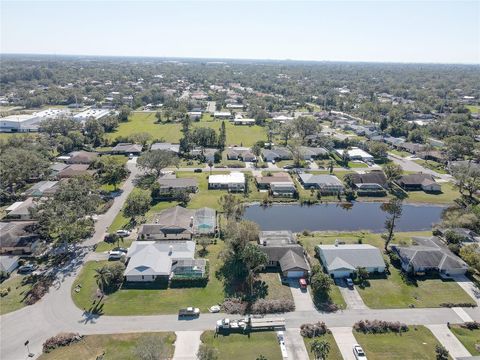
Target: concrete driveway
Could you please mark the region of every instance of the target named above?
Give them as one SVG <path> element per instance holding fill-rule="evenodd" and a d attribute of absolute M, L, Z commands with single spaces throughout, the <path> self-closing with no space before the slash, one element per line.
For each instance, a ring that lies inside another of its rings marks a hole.
<path fill-rule="evenodd" d="M 475 300 L 478 306 L 480 306 L 480 289 L 476 287 L 474 283 L 464 275 L 458 275 L 450 277 L 455 280 L 460 287 Z"/>
<path fill-rule="evenodd" d="M 295 311 L 317 311 L 314 305 L 308 288 L 306 289 L 301 289 L 299 285 L 298 279 L 289 279 L 288 283 L 294 300 L 295 306 Z"/>
<path fill-rule="evenodd" d="M 288 329 L 284 332 L 285 336 L 285 343 L 288 355 L 288 359 L 310 359 L 302 337 L 300 334 L 300 328 L 295 328 L 293 329 Z"/>
<path fill-rule="evenodd" d="M 345 279 L 336 279 L 335 281 L 347 305 L 347 309 L 352 309 L 357 310 L 368 309 L 360 295 L 355 287 L 352 289 L 348 288 L 347 284 Z"/>
<path fill-rule="evenodd" d="M 358 343 L 353 334 L 351 327 L 332 327 L 330 329 L 333 335 L 341 353 L 344 360 L 356 360 L 353 351 L 353 346 Z"/>
<path fill-rule="evenodd" d="M 203 331 L 178 331 L 174 334 L 176 334 L 175 349 L 173 360 L 196 360 L 197 358 L 196 354 L 197 354 L 201 342 L 200 337 Z"/>
<path fill-rule="evenodd" d="M 468 357 L 472 355 L 469 352 L 458 339 L 450 330 L 444 323 L 440 325 L 428 325 L 426 326 L 433 334 L 438 340 L 449 352 L 452 357 L 455 358 Z"/>

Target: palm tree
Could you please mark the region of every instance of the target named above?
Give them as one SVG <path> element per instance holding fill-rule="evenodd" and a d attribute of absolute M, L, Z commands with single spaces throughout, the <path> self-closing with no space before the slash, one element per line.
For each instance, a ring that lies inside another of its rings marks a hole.
<path fill-rule="evenodd" d="M 264 268 L 267 264 L 268 260 L 266 254 L 261 251 L 258 247 L 254 245 L 248 244 L 245 248 L 243 252 L 243 260 L 246 266 L 248 271 L 247 278 L 247 282 L 249 286 L 250 295 L 253 295 L 253 286 L 258 272 Z"/>
<path fill-rule="evenodd" d="M 102 296 L 104 293 L 104 289 L 108 286 L 110 274 L 110 271 L 107 266 L 106 267 L 105 265 L 100 268 L 95 269 L 95 275 L 94 277 L 98 286 L 102 293 Z"/>
<path fill-rule="evenodd" d="M 315 360 L 325 360 L 330 350 L 330 345 L 328 342 L 321 340 L 316 339 L 312 342 L 311 347 L 311 351 L 314 355 Z"/>

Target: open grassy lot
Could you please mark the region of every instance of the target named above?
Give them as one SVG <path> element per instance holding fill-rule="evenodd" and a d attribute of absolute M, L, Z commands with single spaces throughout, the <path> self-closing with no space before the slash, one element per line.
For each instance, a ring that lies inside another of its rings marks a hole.
<path fill-rule="evenodd" d="M 431 332 L 426 328 L 422 326 L 417 326 L 416 329 L 412 325 L 408 332 L 400 334 L 391 333 L 381 334 L 365 334 L 354 331 L 354 335 L 358 342 L 362 347 L 366 353 L 368 360 L 382 360 L 386 359 L 393 360 L 404 360 L 408 359 L 415 360 L 428 360 L 435 359 L 435 346 L 439 343 Z"/>
<path fill-rule="evenodd" d="M 215 272 L 221 264 L 220 263 L 219 254 L 223 244 L 217 244 L 208 246 L 209 253 L 207 257 L 210 261 L 210 278 L 206 287 L 192 288 L 144 289 L 132 289 L 122 288 L 115 292 L 105 297 L 103 301 L 103 313 L 107 315 L 138 315 L 169 314 L 176 313 L 180 307 L 194 306 L 199 307 L 202 312 L 206 312 L 210 306 L 217 304 L 223 301 L 224 297 L 224 291 L 222 282 L 215 277 Z M 101 261 L 97 262 L 87 262 L 85 266 L 72 286 L 72 298 L 77 306 L 82 309 L 86 307 L 87 311 L 91 306 L 96 294 L 97 286 L 94 277 L 95 269 L 104 265 L 107 261 Z M 79 283 L 82 287 L 78 294 L 73 290 Z"/>
<path fill-rule="evenodd" d="M 463 328 L 458 325 L 451 325 L 451 330 L 460 341 L 467 349 L 473 356 L 480 356 L 480 348 L 477 346 L 480 346 L 480 329 L 471 330 Z"/>
<path fill-rule="evenodd" d="M 388 152 L 389 153 L 402 157 L 406 157 L 411 156 L 411 154 L 405 151 L 398 150 L 394 149 L 389 149 Z"/>
<path fill-rule="evenodd" d="M 0 288 L 1 290 L 10 288 L 10 290 L 6 296 L 0 297 L 0 315 L 12 312 L 26 306 L 23 300 L 26 294 L 31 288 L 31 284 L 22 285 L 22 281 L 24 278 L 24 276 L 19 275 L 8 279 L 0 284 Z"/>
<path fill-rule="evenodd" d="M 448 173 L 446 170 L 444 165 L 437 162 L 431 160 L 427 161 L 422 159 L 418 159 L 413 161 L 420 165 L 437 172 L 438 173 L 442 174 L 446 174 Z"/>
<path fill-rule="evenodd" d="M 400 270 L 390 265 L 390 270 L 391 274 L 387 277 L 381 276 L 369 279 L 366 287 L 356 286 L 359 292 L 366 305 L 371 308 L 403 308 L 412 305 L 419 308 L 426 308 L 439 307 L 443 303 L 475 303 L 472 299 L 456 282 L 449 280 L 444 280 L 438 277 L 417 277 L 412 281 L 405 281 Z"/>
<path fill-rule="evenodd" d="M 293 302 L 293 297 L 290 289 L 288 285 L 283 285 L 281 281 L 280 274 L 275 272 L 269 272 L 267 273 L 261 273 L 259 279 L 259 280 L 263 281 L 267 284 L 268 288 L 268 293 L 265 299 L 288 300 L 292 300 Z"/>
<path fill-rule="evenodd" d="M 470 110 L 471 113 L 480 113 L 480 105 L 466 105 L 465 107 Z"/>
<path fill-rule="evenodd" d="M 218 350 L 219 359 L 240 360 L 255 360 L 261 354 L 269 360 L 281 360 L 282 356 L 275 332 L 270 331 L 266 332 L 253 332 L 247 335 L 240 334 L 218 335 L 216 338 L 213 331 L 207 331 L 202 334 L 201 339 L 203 343 L 210 345 Z"/>
<path fill-rule="evenodd" d="M 330 351 L 328 354 L 327 359 L 330 360 L 342 360 L 343 358 L 341 354 L 337 344 L 332 334 L 326 334 L 319 337 L 313 338 L 303 338 L 304 340 L 305 345 L 309 355 L 310 360 L 314 360 L 314 356 L 312 352 L 311 351 L 311 345 L 315 339 L 328 342 L 330 346 Z"/>
<path fill-rule="evenodd" d="M 155 113 L 134 112 L 130 116 L 128 122 L 121 123 L 116 131 L 111 133 L 107 134 L 108 139 L 112 140 L 119 136 L 126 136 L 140 132 L 149 132 L 155 140 L 162 140 L 169 142 L 178 142 L 182 135 L 180 123 L 172 123 L 156 124 Z M 251 126 L 236 126 L 228 121 L 225 121 L 228 145 L 236 145 L 251 146 L 259 140 L 267 140 L 266 132 L 265 128 L 257 125 Z M 212 128 L 218 131 L 221 126 L 221 121 L 213 121 L 208 117 L 202 117 L 201 121 L 192 123 L 194 127 L 207 127 Z"/>
<path fill-rule="evenodd" d="M 69 346 L 58 348 L 49 353 L 43 354 L 38 358 L 41 360 L 65 360 L 92 359 L 96 358 L 104 353 L 103 359 L 127 360 L 135 358 L 134 350 L 138 343 L 140 338 L 147 335 L 152 335 L 161 340 L 163 339 L 168 346 L 169 352 L 169 358 L 173 356 L 174 348 L 174 344 L 176 337 L 173 332 L 162 332 L 158 333 L 136 333 L 122 334 L 92 335 L 86 336 L 80 341 Z"/>
<path fill-rule="evenodd" d="M 423 191 L 411 191 L 407 192 L 408 196 L 405 200 L 408 202 L 424 203 L 439 204 L 450 204 L 456 199 L 460 197 L 460 194 L 453 184 L 448 182 L 449 183 L 441 183 L 442 192 L 437 194 L 433 193 L 427 193 Z"/>

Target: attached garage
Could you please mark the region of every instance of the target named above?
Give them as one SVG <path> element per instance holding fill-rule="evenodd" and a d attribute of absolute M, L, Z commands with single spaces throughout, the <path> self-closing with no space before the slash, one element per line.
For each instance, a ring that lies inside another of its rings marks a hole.
<path fill-rule="evenodd" d="M 287 271 L 287 277 L 290 278 L 300 278 L 305 276 L 305 271 L 301 270 L 302 271 Z"/>

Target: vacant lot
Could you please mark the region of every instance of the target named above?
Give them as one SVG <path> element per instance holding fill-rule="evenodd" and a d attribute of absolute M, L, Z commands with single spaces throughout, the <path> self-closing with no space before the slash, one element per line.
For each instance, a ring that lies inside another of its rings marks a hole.
<path fill-rule="evenodd" d="M 471 330 L 463 328 L 458 325 L 452 325 L 451 330 L 460 341 L 467 349 L 472 355 L 476 356 L 480 356 L 480 329 Z"/>
<path fill-rule="evenodd" d="M 176 313 L 181 307 L 192 306 L 199 307 L 202 312 L 206 312 L 210 306 L 223 302 L 224 296 L 224 291 L 222 282 L 215 277 L 215 272 L 220 265 L 219 254 L 223 244 L 208 246 L 209 253 L 207 257 L 210 261 L 210 279 L 206 287 L 177 289 L 129 289 L 123 288 L 105 297 L 103 301 L 103 312 L 107 315 L 137 315 L 170 314 Z M 95 270 L 108 262 L 100 261 L 98 262 L 87 262 L 72 287 L 72 292 L 72 296 L 75 303 L 79 308 L 91 308 L 97 289 L 97 285 L 94 278 Z M 73 291 L 77 284 L 82 285 L 81 291 L 77 293 Z"/>
<path fill-rule="evenodd" d="M 154 140 L 161 140 L 169 142 L 178 142 L 182 136 L 180 123 L 170 123 L 156 124 L 155 113 L 134 112 L 130 116 L 128 122 L 121 123 L 115 132 L 107 134 L 107 137 L 112 140 L 119 136 L 126 137 L 134 133 L 143 132 L 147 132 L 151 134 Z M 267 140 L 266 132 L 265 128 L 256 125 L 252 126 L 236 126 L 228 121 L 225 121 L 228 145 L 236 145 L 251 146 L 259 140 Z M 215 129 L 217 133 L 221 126 L 221 121 L 212 121 L 205 116 L 200 122 L 193 122 L 193 127 L 206 127 Z"/>
<path fill-rule="evenodd" d="M 309 354 L 309 358 L 312 360 L 314 359 L 314 355 L 311 351 L 311 345 L 315 339 L 317 339 L 321 341 L 326 341 L 330 346 L 330 350 L 327 357 L 328 360 L 342 360 L 343 358 L 341 354 L 337 344 L 332 334 L 325 334 L 325 335 L 314 338 L 303 338 L 307 350 Z"/>
<path fill-rule="evenodd" d="M 169 357 L 173 356 L 174 349 L 175 335 L 173 332 L 165 332 L 161 333 L 142 333 L 122 334 L 94 335 L 86 336 L 79 342 L 66 347 L 58 348 L 49 353 L 41 355 L 38 359 L 43 360 L 66 360 L 89 359 L 95 359 L 100 355 L 105 354 L 103 359 L 107 360 L 111 359 L 120 360 L 126 360 L 135 358 L 134 350 L 137 346 L 140 339 L 145 336 L 151 335 L 160 340 L 164 340 L 168 347 Z"/>
<path fill-rule="evenodd" d="M 213 331 L 207 331 L 202 334 L 201 339 L 203 343 L 211 345 L 218 350 L 219 359 L 240 360 L 255 360 L 262 354 L 267 360 L 281 360 L 282 356 L 275 332 L 253 332 L 247 335 L 239 334 L 231 334 L 227 336 L 219 335 L 216 338 Z"/>
<path fill-rule="evenodd" d="M 435 359 L 435 347 L 438 343 L 436 339 L 428 329 L 422 326 L 417 326 L 416 331 L 412 325 L 409 331 L 400 335 L 395 333 L 379 334 L 365 334 L 354 331 L 354 335 L 358 342 L 364 350 L 369 360 L 383 360 L 387 359 L 392 360 L 404 360 L 408 359 L 415 360 L 428 360 Z"/>
<path fill-rule="evenodd" d="M 22 285 L 22 281 L 24 278 L 24 276 L 18 275 L 6 280 L 0 285 L 0 289 L 11 289 L 6 296 L 0 297 L 0 315 L 2 315 L 19 309 L 27 305 L 23 301 L 26 294 L 31 288 L 31 284 Z"/>

